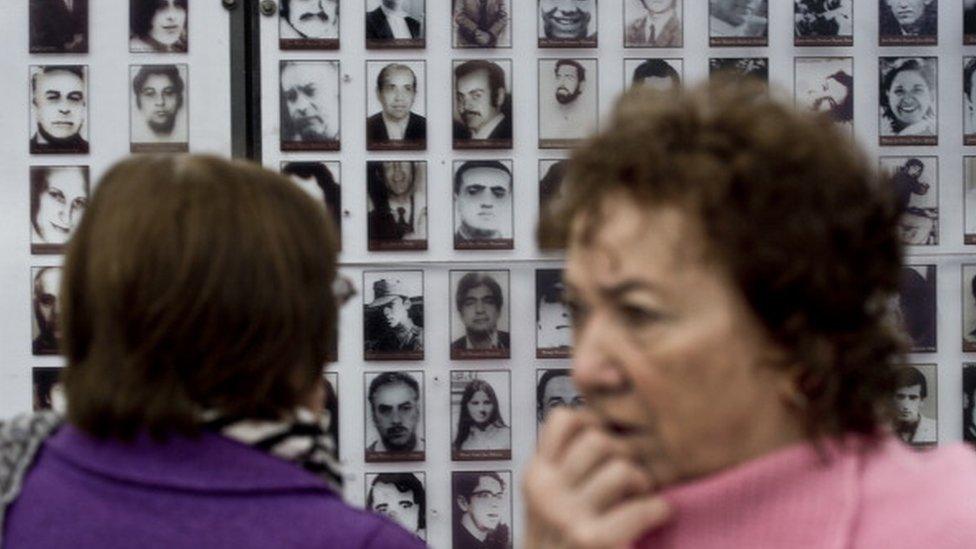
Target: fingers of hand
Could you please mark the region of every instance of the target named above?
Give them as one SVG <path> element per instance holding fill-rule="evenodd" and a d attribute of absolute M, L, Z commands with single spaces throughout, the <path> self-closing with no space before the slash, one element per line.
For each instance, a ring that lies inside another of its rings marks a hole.
<path fill-rule="evenodd" d="M 617 458 L 605 463 L 586 478 L 578 488 L 581 498 L 593 512 L 600 513 L 629 498 L 646 495 L 653 489 L 653 484 L 648 474 L 639 466 L 628 460 Z"/>
<path fill-rule="evenodd" d="M 613 458 L 632 459 L 629 447 L 621 441 L 601 430 L 595 429 L 586 429 L 570 442 L 563 455 L 558 465 L 563 474 L 563 480 L 571 486 L 577 486 L 597 469 Z"/>
<path fill-rule="evenodd" d="M 598 422 L 592 415 L 582 410 L 571 410 L 563 408 L 557 408 L 550 412 L 540 433 L 537 454 L 544 459 L 555 463 L 559 461 L 564 454 L 568 446 L 584 429 L 597 426 Z"/>
<path fill-rule="evenodd" d="M 593 520 L 581 521 L 569 533 L 570 547 L 593 548 L 630 547 L 646 532 L 663 524 L 670 518 L 671 509 L 663 499 L 657 496 L 650 496 L 631 500 L 617 506 Z"/>

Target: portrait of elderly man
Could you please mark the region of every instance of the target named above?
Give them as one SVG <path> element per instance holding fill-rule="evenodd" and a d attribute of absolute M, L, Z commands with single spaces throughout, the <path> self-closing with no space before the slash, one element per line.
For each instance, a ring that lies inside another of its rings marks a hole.
<path fill-rule="evenodd" d="M 31 253 L 38 254 L 61 253 L 77 227 L 87 206 L 89 197 L 89 170 L 87 166 L 30 166 L 30 201 Z"/>
<path fill-rule="evenodd" d="M 680 72 L 683 64 L 682 59 L 625 59 L 625 86 L 644 86 L 661 91 L 671 90 L 681 86 L 682 77 Z"/>
<path fill-rule="evenodd" d="M 849 46 L 853 44 L 853 0 L 794 0 L 794 27 L 795 45 L 799 46 L 808 45 L 828 45 Z"/>
<path fill-rule="evenodd" d="M 282 49 L 334 49 L 339 47 L 339 0 L 280 0 L 279 5 L 279 44 Z"/>
<path fill-rule="evenodd" d="M 464 162 L 455 162 L 455 171 L 453 184 L 454 219 L 454 249 L 511 249 L 513 245 L 513 186 L 511 161 L 483 160 L 475 160 Z"/>
<path fill-rule="evenodd" d="M 452 549 L 509 549 L 513 546 L 510 523 L 511 503 L 511 495 L 508 489 L 511 484 L 511 473 L 507 471 L 502 472 L 488 471 L 454 471 L 452 475 L 453 518 L 452 523 Z"/>
<path fill-rule="evenodd" d="M 45 66 L 31 66 L 30 73 L 32 135 L 30 141 L 30 154 L 85 154 L 89 152 L 89 144 L 87 138 L 87 67 L 76 65 L 47 65 Z"/>
<path fill-rule="evenodd" d="M 29 0 L 29 53 L 88 53 L 88 0 Z"/>
<path fill-rule="evenodd" d="M 511 12 L 510 0 L 452 0 L 453 6 L 454 47 L 461 48 L 486 48 L 511 47 L 510 10 Z"/>
<path fill-rule="evenodd" d="M 508 271 L 451 271 L 450 276 L 454 297 L 454 315 L 452 315 L 451 330 L 453 340 L 451 344 L 451 359 L 480 358 L 508 358 L 510 354 L 510 333 L 499 328 L 509 324 L 509 312 L 505 295 L 507 288 L 509 275 Z M 507 287 L 503 293 L 502 284 Z"/>
<path fill-rule="evenodd" d="M 853 57 L 797 57 L 795 61 L 795 93 L 798 106 L 809 111 L 822 113 L 849 131 L 853 131 L 854 103 Z"/>
<path fill-rule="evenodd" d="M 32 304 L 33 312 L 32 335 L 32 354 L 37 355 L 45 355 L 58 354 L 60 348 L 61 334 L 60 316 L 61 308 L 60 297 L 61 275 L 61 267 L 34 267 L 32 271 Z"/>
<path fill-rule="evenodd" d="M 382 473 L 366 475 L 367 492 L 366 497 L 366 509 L 387 517 L 420 538 L 426 540 L 426 502 L 425 473 Z"/>
<path fill-rule="evenodd" d="M 425 0 L 372 0 L 366 3 L 365 29 L 366 47 L 371 48 L 398 47 L 424 47 L 424 32 L 423 17 Z"/>
<path fill-rule="evenodd" d="M 367 166 L 367 192 L 368 196 L 367 233 L 369 250 L 422 250 L 427 248 L 427 221 L 426 166 L 424 161 L 368 161 Z"/>
<path fill-rule="evenodd" d="M 895 432 L 904 442 L 914 445 L 927 445 L 934 444 L 938 441 L 937 420 L 929 417 L 921 411 L 925 407 L 937 413 L 935 384 L 936 378 L 935 365 L 900 366 L 896 371 L 893 398 L 894 406 L 896 411 Z M 923 368 L 930 372 L 933 385 L 930 391 L 928 377 L 920 370 Z M 928 398 L 933 397 L 931 403 Z"/>
<path fill-rule="evenodd" d="M 340 145 L 339 90 L 339 61 L 282 61 L 280 65 L 280 133 L 282 150 L 338 150 Z"/>
<path fill-rule="evenodd" d="M 570 312 L 565 302 L 565 286 L 562 279 L 563 273 L 561 269 L 538 269 L 536 273 L 536 319 L 537 323 L 536 354 L 537 358 L 565 358 L 570 356 L 572 347 L 572 320 Z"/>
<path fill-rule="evenodd" d="M 567 407 L 573 409 L 579 408 L 585 405 L 585 399 L 573 383 L 570 369 L 547 369 L 537 370 L 536 403 L 536 412 L 537 426 L 542 424 L 553 409 L 561 407 Z"/>
<path fill-rule="evenodd" d="M 506 75 L 510 73 L 511 60 L 492 61 L 479 59 L 460 62 L 456 60 L 454 68 L 454 111 L 453 132 L 454 148 L 511 148 L 513 124 L 510 90 L 506 83 Z"/>
<path fill-rule="evenodd" d="M 538 0 L 538 47 L 596 47 L 598 42 L 597 32 L 598 26 L 598 17 L 597 0 Z"/>
<path fill-rule="evenodd" d="M 902 243 L 908 245 L 938 245 L 938 157 L 881 157 L 879 161 L 881 169 L 889 175 L 897 206 L 901 214 L 898 230 Z"/>
<path fill-rule="evenodd" d="M 878 0 L 879 6 L 879 23 L 880 45 L 933 45 L 937 43 L 938 27 L 938 0 Z"/>
<path fill-rule="evenodd" d="M 296 161 L 281 163 L 281 173 L 285 175 L 310 196 L 319 203 L 324 204 L 334 224 L 338 241 L 338 249 L 341 250 L 342 230 L 341 210 L 342 212 L 341 188 L 338 182 L 340 171 L 339 162 Z"/>
<path fill-rule="evenodd" d="M 625 7 L 625 26 L 624 47 L 642 47 L 679 48 L 683 46 L 683 34 L 681 10 L 682 6 L 681 0 L 626 0 Z"/>
<path fill-rule="evenodd" d="M 597 84 L 597 59 L 562 59 L 539 59 L 539 148 L 564 148 L 574 146 L 597 127 L 598 109 Z"/>
<path fill-rule="evenodd" d="M 367 73 L 370 77 L 372 89 L 368 90 L 370 114 L 366 120 L 366 130 L 367 150 L 422 150 L 426 148 L 426 118 L 416 112 L 417 108 L 425 110 L 425 100 L 418 85 L 424 84 L 424 62 L 412 62 L 367 62 Z M 420 80 L 415 69 L 420 72 Z M 375 81 L 372 77 L 375 72 Z"/>
<path fill-rule="evenodd" d="M 400 461 L 423 460 L 425 449 L 423 418 L 423 372 L 390 371 L 377 374 L 365 374 L 368 385 L 366 413 L 368 424 L 373 429 L 367 429 L 366 438 L 365 458 L 366 462 L 379 461 Z"/>
<path fill-rule="evenodd" d="M 709 41 L 711 46 L 766 46 L 768 42 L 768 5 L 767 0 L 709 0 Z"/>
<path fill-rule="evenodd" d="M 402 271 L 398 272 L 364 272 L 364 286 L 368 289 L 363 295 L 367 300 L 364 307 L 364 330 L 365 356 L 366 360 L 385 359 L 422 359 L 424 346 L 422 290 L 423 286 L 422 271 Z"/>
<path fill-rule="evenodd" d="M 130 121 L 130 152 L 180 152 L 188 150 L 188 115 L 186 81 L 187 65 L 143 65 L 130 68 L 132 90 Z"/>

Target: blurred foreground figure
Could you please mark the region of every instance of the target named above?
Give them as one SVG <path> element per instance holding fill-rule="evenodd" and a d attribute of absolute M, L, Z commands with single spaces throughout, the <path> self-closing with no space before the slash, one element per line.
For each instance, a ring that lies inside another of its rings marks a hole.
<path fill-rule="evenodd" d="M 114 548 L 423 547 L 421 540 L 385 519 L 344 505 L 322 371 L 336 327 L 337 303 L 348 295 L 334 295 L 336 238 L 324 206 L 286 178 L 250 164 L 190 155 L 134 158 L 117 163 L 102 179 L 68 247 L 60 291 L 62 348 L 67 364 L 61 377 L 67 399 L 66 420 L 49 411 L 0 423 L 0 545 L 5 548 Z"/>
<path fill-rule="evenodd" d="M 941 547 L 971 547 L 976 535 L 976 458 L 959 443 L 918 454 L 893 435 L 895 366 L 901 358 L 903 336 L 893 330 L 888 304 L 898 288 L 900 259 L 895 200 L 865 157 L 827 118 L 799 113 L 768 98 L 761 89 L 721 82 L 683 92 L 662 93 L 637 87 L 620 99 L 609 127 L 573 154 L 561 196 L 547 211 L 539 231 L 543 246 L 567 246 L 566 293 L 574 321 L 574 381 L 587 403 L 581 410 L 557 409 L 550 412 L 523 482 L 528 517 L 526 547 L 695 547 Z"/>

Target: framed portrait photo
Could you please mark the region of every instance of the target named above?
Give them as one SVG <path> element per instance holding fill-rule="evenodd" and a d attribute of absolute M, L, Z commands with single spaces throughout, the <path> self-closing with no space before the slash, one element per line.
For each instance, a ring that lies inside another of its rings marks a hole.
<path fill-rule="evenodd" d="M 906 265 L 901 268 L 900 284 L 895 311 L 897 321 L 904 330 L 911 342 L 910 351 L 920 353 L 937 352 L 937 303 L 936 299 L 937 271 L 935 265 Z"/>
<path fill-rule="evenodd" d="M 29 170 L 30 174 L 30 241 L 32 254 L 57 254 L 62 253 L 78 225 L 86 209 L 89 198 L 89 166 L 31 166 Z"/>
<path fill-rule="evenodd" d="M 763 47 L 768 46 L 768 0 L 709 0 L 709 47 Z"/>
<path fill-rule="evenodd" d="M 965 352 L 976 352 L 976 264 L 963 264 L 962 269 L 962 349 Z"/>
<path fill-rule="evenodd" d="M 339 61 L 326 60 L 322 61 L 281 61 L 279 66 L 280 86 L 280 146 L 282 151 L 335 151 L 340 149 L 340 72 Z"/>
<path fill-rule="evenodd" d="M 60 353 L 61 339 L 60 313 L 61 309 L 60 297 L 61 279 L 62 270 L 60 266 L 31 267 L 31 319 L 32 355 L 55 355 Z"/>
<path fill-rule="evenodd" d="M 426 476 L 424 472 L 395 472 L 365 473 L 365 508 L 370 511 L 385 516 L 422 540 L 426 540 L 427 505 L 426 486 Z"/>
<path fill-rule="evenodd" d="M 341 163 L 337 161 L 286 161 L 280 163 L 281 173 L 290 179 L 318 203 L 324 204 L 337 232 L 338 250 L 342 250 L 342 205 L 341 182 Z"/>
<path fill-rule="evenodd" d="M 635 86 L 645 86 L 662 91 L 667 91 L 680 87 L 684 79 L 684 70 L 683 59 L 679 58 L 625 58 L 624 63 L 624 89 Z"/>
<path fill-rule="evenodd" d="M 89 19 L 88 0 L 29 0 L 29 52 L 33 54 L 38 53 L 88 53 L 88 41 Z"/>
<path fill-rule="evenodd" d="M 512 149 L 513 117 L 512 63 L 510 59 L 470 59 L 468 60 L 454 60 L 453 65 L 454 107 L 452 132 L 454 149 Z"/>
<path fill-rule="evenodd" d="M 130 67 L 129 93 L 130 97 L 130 152 L 136 153 L 155 152 L 185 152 L 189 150 L 189 91 L 188 64 L 168 64 L 166 65 L 134 65 Z"/>
<path fill-rule="evenodd" d="M 397 371 L 364 373 L 365 399 L 365 462 L 420 461 L 425 460 L 424 376 L 422 371 Z"/>
<path fill-rule="evenodd" d="M 573 335 L 571 314 L 565 302 L 565 288 L 562 269 L 537 269 L 535 273 L 536 299 L 535 297 L 537 326 L 536 335 L 536 358 L 569 358 L 572 353 L 572 339 Z"/>
<path fill-rule="evenodd" d="M 879 46 L 911 46 L 938 45 L 938 8 L 939 0 L 877 0 L 879 12 Z"/>
<path fill-rule="evenodd" d="M 504 358 L 509 358 L 511 345 L 509 289 L 510 271 L 504 270 L 464 271 L 452 270 L 449 273 L 451 304 L 451 318 L 450 331 L 451 337 L 450 356 L 451 360 Z"/>
<path fill-rule="evenodd" d="M 539 148 L 569 148 L 577 145 L 598 128 L 598 112 L 599 108 L 597 58 L 586 59 L 560 58 L 558 59 L 539 59 L 538 64 L 538 106 Z"/>
<path fill-rule="evenodd" d="M 184 53 L 188 51 L 188 36 L 189 0 L 129 0 L 130 13 L 129 22 L 129 50 L 133 53 Z"/>
<path fill-rule="evenodd" d="M 407 60 L 403 61 L 366 61 L 366 98 L 367 102 L 366 139 L 367 150 L 425 150 L 427 145 L 426 76 L 426 62 L 422 60 Z"/>
<path fill-rule="evenodd" d="M 906 364 L 895 367 L 895 388 L 893 394 L 893 403 L 896 414 L 894 424 L 895 434 L 904 442 L 916 447 L 934 447 L 938 441 L 938 380 L 936 364 Z"/>
<path fill-rule="evenodd" d="M 384 251 L 427 250 L 427 165 L 425 161 L 367 161 L 367 225 L 368 247 L 369 251 Z"/>
<path fill-rule="evenodd" d="M 549 369 L 536 369 L 536 412 L 537 432 L 552 410 L 560 407 L 577 408 L 582 407 L 585 403 L 585 398 L 576 387 L 571 378 L 571 370 L 567 368 L 553 368 Z"/>
<path fill-rule="evenodd" d="M 538 6 L 538 14 L 537 31 L 539 48 L 596 48 L 598 44 L 598 0 L 577 0 L 570 2 L 562 0 L 537 0 Z"/>
<path fill-rule="evenodd" d="M 338 50 L 340 41 L 339 8 L 340 0 L 280 0 L 278 4 L 279 32 L 279 49 L 284 50 Z"/>
<path fill-rule="evenodd" d="M 450 386 L 452 460 L 458 461 L 481 460 L 511 460 L 511 433 L 510 372 L 505 370 L 477 371 L 451 371 Z"/>
<path fill-rule="evenodd" d="M 976 145 L 976 57 L 968 56 L 963 58 L 963 119 L 964 133 L 963 140 L 965 146 L 972 146 Z"/>
<path fill-rule="evenodd" d="M 879 159 L 879 166 L 882 172 L 886 174 L 894 191 L 901 217 L 899 224 L 899 235 L 902 244 L 910 246 L 934 246 L 939 244 L 939 177 L 938 156 L 884 156 Z"/>
<path fill-rule="evenodd" d="M 513 548 L 512 519 L 512 476 L 511 471 L 453 471 L 452 476 L 451 498 L 452 506 L 452 549 L 476 549 L 487 547 L 498 549 L 509 549 Z"/>
<path fill-rule="evenodd" d="M 765 84 L 769 83 L 769 65 L 768 58 L 764 57 L 737 57 L 733 58 L 709 58 L 709 76 L 711 77 L 723 74 L 731 74 L 737 77 L 753 78 Z"/>
<path fill-rule="evenodd" d="M 624 0 L 623 4 L 624 28 L 624 48 L 683 48 L 683 0 Z"/>
<path fill-rule="evenodd" d="M 795 57 L 794 62 L 794 92 L 796 105 L 800 110 L 824 114 L 839 127 L 853 135 L 854 125 L 854 61 L 852 57 Z"/>
<path fill-rule="evenodd" d="M 29 67 L 30 135 L 29 150 L 31 154 L 87 154 L 89 150 L 89 127 L 88 106 L 89 102 L 88 81 L 88 67 L 84 65 L 33 65 Z"/>
<path fill-rule="evenodd" d="M 511 15 L 512 11 L 511 0 L 452 0 L 452 43 L 454 48 L 511 48 L 512 44 Z"/>
<path fill-rule="evenodd" d="M 67 410 L 67 401 L 63 385 L 60 381 L 60 377 L 63 367 L 33 367 L 31 371 L 32 383 L 32 410 L 36 412 L 45 410 L 49 410 L 64 414 Z"/>
<path fill-rule="evenodd" d="M 848 47 L 853 46 L 853 32 L 854 0 L 794 0 L 794 45 L 798 47 L 822 46 L 829 47 Z"/>
<path fill-rule="evenodd" d="M 976 156 L 965 156 L 963 159 L 963 183 L 964 239 L 964 243 L 968 245 L 976 244 Z"/>
<path fill-rule="evenodd" d="M 879 62 L 879 79 L 880 83 L 879 106 L 879 141 L 881 146 L 934 146 L 938 144 L 938 61 L 936 57 L 880 57 Z"/>
<path fill-rule="evenodd" d="M 423 271 L 417 270 L 402 271 L 363 271 L 364 323 L 364 360 L 422 360 L 424 356 L 424 286 Z"/>
<path fill-rule="evenodd" d="M 454 248 L 460 250 L 489 249 L 514 249 L 513 229 L 513 166 L 511 160 L 469 160 L 453 162 L 453 206 Z"/>
<path fill-rule="evenodd" d="M 426 44 L 426 25 L 425 0 L 365 0 L 365 44 L 367 49 L 423 49 Z"/>

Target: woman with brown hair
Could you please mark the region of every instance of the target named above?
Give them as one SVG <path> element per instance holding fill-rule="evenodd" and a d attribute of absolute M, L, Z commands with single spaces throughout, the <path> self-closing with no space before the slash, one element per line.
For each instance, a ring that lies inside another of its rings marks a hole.
<path fill-rule="evenodd" d="M 553 410 L 541 432 L 537 451 L 523 478 L 529 521 L 526 548 L 679 547 L 710 548 L 971 547 L 976 535 L 976 459 L 960 443 L 917 454 L 892 434 L 894 367 L 903 359 L 904 337 L 894 331 L 889 305 L 898 288 L 901 254 L 896 230 L 898 215 L 890 188 L 870 167 L 871 163 L 826 117 L 800 113 L 769 98 L 760 86 L 724 83 L 665 94 L 639 88 L 627 93 L 618 103 L 610 125 L 573 154 L 560 199 L 548 211 L 539 233 L 545 245 L 568 247 L 565 283 L 574 325 L 574 382 L 587 400 L 585 410 Z"/>
<path fill-rule="evenodd" d="M 341 479 L 323 403 L 323 370 L 336 324 L 336 238 L 325 210 L 286 178 L 248 163 L 191 155 L 130 158 L 119 163 L 103 177 L 67 250 L 62 285 L 63 348 L 67 364 L 62 378 L 69 403 L 66 421 L 46 414 L 0 424 L 0 528 L 3 547 L 420 547 L 423 543 L 387 520 L 349 507 L 341 501 Z"/>

